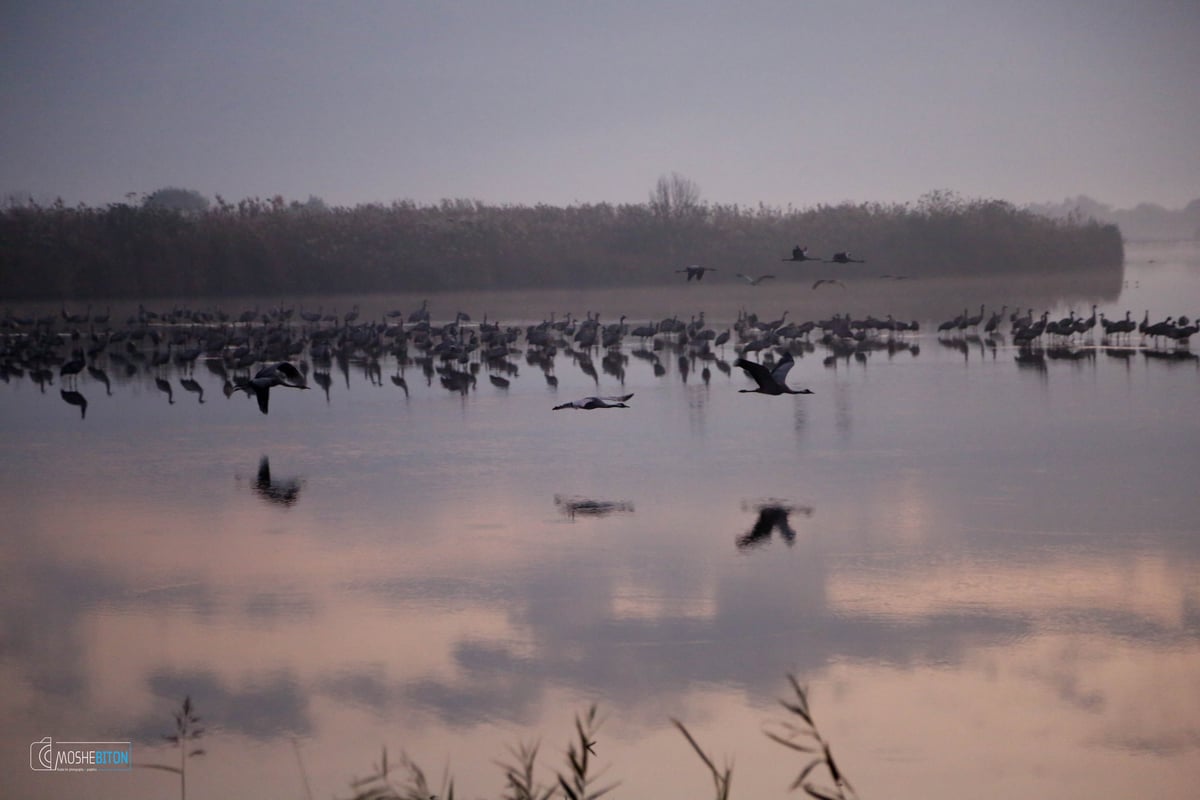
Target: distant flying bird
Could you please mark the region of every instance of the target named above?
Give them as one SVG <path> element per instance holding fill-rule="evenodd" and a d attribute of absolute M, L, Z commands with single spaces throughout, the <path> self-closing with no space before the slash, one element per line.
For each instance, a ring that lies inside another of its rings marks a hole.
<path fill-rule="evenodd" d="M 692 265 L 682 269 L 675 270 L 676 273 L 686 273 L 688 282 L 694 279 L 698 281 L 703 279 L 705 272 L 710 271 L 717 271 L 716 268 L 697 266 L 699 265 Z"/>
<path fill-rule="evenodd" d="M 854 263 L 866 263 L 865 259 L 856 259 L 851 257 L 849 251 L 843 251 L 832 254 L 834 255 L 825 263 L 837 263 L 841 264 Z"/>
<path fill-rule="evenodd" d="M 752 277 L 741 273 L 737 273 L 736 276 L 742 279 L 752 286 L 760 285 L 763 281 L 776 278 L 774 275 L 768 274 L 757 277 Z"/>
<path fill-rule="evenodd" d="M 746 374 L 759 385 L 754 389 L 740 389 L 741 393 L 760 393 L 770 395 L 793 394 L 812 394 L 811 389 L 795 390 L 787 386 L 786 379 L 788 373 L 794 365 L 794 358 L 789 351 L 771 370 L 762 364 L 739 358 L 734 365 L 744 370 Z"/>
<path fill-rule="evenodd" d="M 552 410 L 569 409 L 587 410 L 609 408 L 628 408 L 627 401 L 633 397 L 632 393 L 628 395 L 600 397 L 591 396 L 556 406 Z"/>
<path fill-rule="evenodd" d="M 797 245 L 792 249 L 792 254 L 790 258 L 782 258 L 781 261 L 791 261 L 795 262 L 814 261 L 823 261 L 818 257 L 808 255 L 808 248 Z"/>
<path fill-rule="evenodd" d="M 295 366 L 288 362 L 281 362 L 264 367 L 250 380 L 238 380 L 234 388 L 256 396 L 260 410 L 264 414 L 268 414 L 269 398 L 269 389 L 275 386 L 303 389 L 309 388 L 304 377 Z"/>
<path fill-rule="evenodd" d="M 845 289 L 845 285 L 841 281 L 834 279 L 819 279 L 812 284 L 812 289 L 816 289 L 823 284 L 835 285 Z"/>

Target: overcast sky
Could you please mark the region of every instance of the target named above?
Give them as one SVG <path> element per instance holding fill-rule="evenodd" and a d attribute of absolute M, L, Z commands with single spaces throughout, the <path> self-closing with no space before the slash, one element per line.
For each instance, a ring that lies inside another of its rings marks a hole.
<path fill-rule="evenodd" d="M 467 197 L 497 204 L 645 202 L 658 176 L 677 172 L 695 181 L 707 202 L 806 206 L 844 201 L 908 202 L 936 189 L 1024 204 L 1084 194 L 1121 208 L 1150 200 L 1176 209 L 1200 194 L 1200 2 L 1189 0 L 785 2 L 570 2 L 385 2 L 261 0 L 159 2 L 0 0 L 0 196 L 26 190 L 36 198 L 102 204 L 173 185 L 235 200 L 253 196 L 321 197 L 332 205 Z"/>

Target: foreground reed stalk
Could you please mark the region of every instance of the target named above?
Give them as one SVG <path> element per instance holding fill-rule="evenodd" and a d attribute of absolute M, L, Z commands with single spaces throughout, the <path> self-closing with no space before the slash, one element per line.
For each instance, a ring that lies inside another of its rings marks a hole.
<path fill-rule="evenodd" d="M 540 744 L 522 744 L 509 748 L 510 761 L 494 761 L 505 773 L 504 800 L 551 800 L 559 796 L 566 800 L 596 800 L 616 788 L 616 783 L 597 786 L 601 771 L 595 770 L 596 736 L 601 724 L 594 704 L 585 715 L 575 717 L 575 736 L 569 741 L 566 754 L 567 770 L 555 773 L 554 783 L 543 784 L 534 776 Z M 790 792 L 802 788 L 809 796 L 818 800 L 857 800 L 858 796 L 834 759 L 830 745 L 821 734 L 810 710 L 807 689 L 790 673 L 788 679 L 795 698 L 781 700 L 781 705 L 796 718 L 778 722 L 778 730 L 767 730 L 766 735 L 772 740 L 807 757 L 807 762 L 790 786 Z M 419 767 L 405 756 L 401 755 L 401 763 L 407 773 L 406 780 L 396 784 L 384 749 L 381 761 L 370 776 L 350 783 L 356 793 L 348 800 L 454 800 L 453 782 L 446 775 L 441 794 L 433 792 Z M 732 764 L 719 769 L 682 722 L 672 718 L 673 723 L 702 761 L 712 776 L 716 800 L 729 800 L 732 780 Z M 822 767 L 831 783 L 819 783 L 809 779 Z"/>
<path fill-rule="evenodd" d="M 179 767 L 157 764 L 134 764 L 137 768 L 155 769 L 178 774 L 180 781 L 180 799 L 186 800 L 186 776 L 187 762 L 189 758 L 204 755 L 205 749 L 192 746 L 205 734 L 205 729 L 199 726 L 201 719 L 195 712 L 189 695 L 184 700 L 179 710 L 174 713 L 175 730 L 173 734 L 164 735 L 163 739 L 179 747 Z"/>

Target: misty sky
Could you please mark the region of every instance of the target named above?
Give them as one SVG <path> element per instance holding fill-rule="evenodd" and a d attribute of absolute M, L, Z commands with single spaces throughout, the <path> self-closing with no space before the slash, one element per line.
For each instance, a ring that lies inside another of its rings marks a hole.
<path fill-rule="evenodd" d="M 29 191 L 36 199 L 104 204 L 172 185 L 233 199 L 280 194 L 291 201 L 318 195 L 332 205 L 467 197 L 493 203 L 645 202 L 658 176 L 676 172 L 694 180 L 708 202 L 805 206 L 848 201 L 908 202 L 936 188 L 1023 204 L 1085 194 L 1120 208 L 1150 200 L 1176 209 L 1200 194 L 1200 2 L 1193 0 L 1076 1 L 734 2 L 314 2 L 262 0 L 160 2 L 3 0 L 0 9 L 0 196 Z"/>

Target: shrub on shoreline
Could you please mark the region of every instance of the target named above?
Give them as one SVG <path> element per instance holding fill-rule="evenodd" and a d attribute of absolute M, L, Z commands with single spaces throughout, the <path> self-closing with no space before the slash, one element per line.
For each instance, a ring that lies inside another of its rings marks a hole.
<path fill-rule="evenodd" d="M 15 205 L 0 210 L 0 289 L 8 300 L 135 297 L 263 295 L 335 292 L 391 292 L 538 287 L 574 288 L 660 284 L 674 279 L 673 270 L 690 262 L 720 267 L 729 271 L 778 264 L 799 243 L 823 258 L 846 249 L 889 272 L 913 276 L 1030 274 L 1043 271 L 1119 269 L 1125 253 L 1118 227 L 1080 219 L 1051 219 L 997 200 L 964 200 L 945 192 L 929 194 L 915 204 L 840 204 L 801 209 L 697 204 L 685 214 L 664 214 L 655 204 L 498 206 L 463 199 L 422 206 L 410 201 L 331 209 L 317 204 L 251 199 L 232 204 L 220 199 L 207 210 L 187 212 L 150 205 L 111 204 L 106 207 Z"/>

